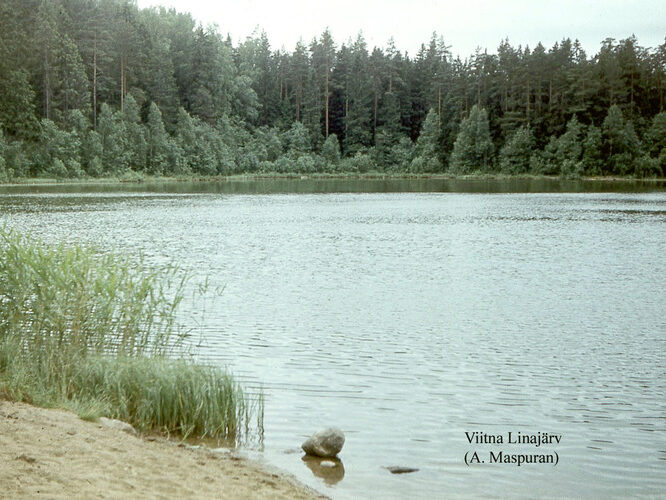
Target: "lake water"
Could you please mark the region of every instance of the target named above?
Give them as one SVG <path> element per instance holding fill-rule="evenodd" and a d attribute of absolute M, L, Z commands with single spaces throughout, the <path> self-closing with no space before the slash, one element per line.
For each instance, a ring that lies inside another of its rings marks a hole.
<path fill-rule="evenodd" d="M 332 498 L 567 497 L 661 497 L 666 490 L 666 192 L 664 183 L 593 183 L 548 181 L 336 181 L 284 180 L 209 184 L 17 187 L 0 188 L 0 222 L 55 240 L 81 241 L 133 253 L 141 251 L 149 262 L 175 261 L 192 273 L 194 285 L 209 277 L 211 290 L 221 289 L 183 311 L 201 342 L 201 358 L 227 367 L 252 390 L 263 386 L 266 404 L 262 456 Z M 347 440 L 341 455 L 343 464 L 331 470 L 302 460 L 298 448 L 308 434 L 330 424 L 344 429 Z M 512 454 L 557 454 L 558 465 L 488 463 L 500 450 Z M 561 435 L 559 444 L 519 445 L 505 443 L 509 433 Z M 504 444 L 469 443 L 466 431 L 503 436 Z M 383 467 L 397 465 L 418 468 L 418 472 L 394 476 Z M 465 465 L 475 450 L 485 463 Z"/>

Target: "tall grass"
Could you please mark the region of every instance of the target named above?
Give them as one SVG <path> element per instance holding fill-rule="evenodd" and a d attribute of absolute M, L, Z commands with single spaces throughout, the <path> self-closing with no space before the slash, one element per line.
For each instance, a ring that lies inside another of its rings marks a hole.
<path fill-rule="evenodd" d="M 62 406 L 74 409 L 87 418 L 103 416 L 122 419 L 142 430 L 156 430 L 188 436 L 231 439 L 247 438 L 254 416 L 261 430 L 263 414 L 262 399 L 251 402 L 231 376 L 220 368 L 193 363 L 184 346 L 185 335 L 176 322 L 176 310 L 183 298 L 185 278 L 174 266 L 156 270 L 116 254 L 102 254 L 82 245 L 48 244 L 1 227 L 0 232 L 0 397 L 22 400 L 45 406 Z"/>

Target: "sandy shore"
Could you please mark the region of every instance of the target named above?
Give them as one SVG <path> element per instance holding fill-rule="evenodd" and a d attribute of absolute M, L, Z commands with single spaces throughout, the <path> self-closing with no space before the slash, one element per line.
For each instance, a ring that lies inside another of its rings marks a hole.
<path fill-rule="evenodd" d="M 0 401 L 0 498 L 31 498 L 44 496 L 50 498 L 154 498 L 303 499 L 326 498 L 307 488 L 288 475 L 272 470 L 261 464 L 226 453 L 214 453 L 207 449 L 190 449 L 162 439 L 152 441 L 95 423 L 84 421 L 68 411 L 37 408 L 26 404 Z"/>

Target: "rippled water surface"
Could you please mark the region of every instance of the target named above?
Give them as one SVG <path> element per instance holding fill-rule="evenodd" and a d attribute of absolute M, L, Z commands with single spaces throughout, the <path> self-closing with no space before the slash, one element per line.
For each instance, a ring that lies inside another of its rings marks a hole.
<path fill-rule="evenodd" d="M 158 187 L 54 188 L 6 188 L 0 192 L 0 221 L 57 240 L 82 241 L 130 252 L 142 251 L 151 262 L 174 260 L 193 273 L 194 284 L 210 279 L 209 297 L 183 311 L 202 342 L 201 356 L 230 368 L 248 387 L 263 387 L 266 401 L 264 457 L 333 498 L 548 497 L 610 497 L 661 496 L 666 490 L 666 193 L 662 184 L 602 188 L 632 192 L 577 193 L 577 184 L 552 183 L 548 189 L 485 182 L 471 186 L 414 181 L 403 185 L 347 183 L 346 188 L 268 181 L 243 186 L 177 185 Z M 327 425 L 341 426 L 347 437 L 341 465 L 332 471 L 304 461 L 296 450 L 308 433 Z M 469 443 L 464 432 L 496 434 L 549 432 L 562 435 L 560 444 L 536 447 Z M 466 464 L 463 457 L 474 450 L 488 463 L 489 451 L 558 454 L 558 465 Z M 419 472 L 393 476 L 383 466 L 414 466 Z"/>

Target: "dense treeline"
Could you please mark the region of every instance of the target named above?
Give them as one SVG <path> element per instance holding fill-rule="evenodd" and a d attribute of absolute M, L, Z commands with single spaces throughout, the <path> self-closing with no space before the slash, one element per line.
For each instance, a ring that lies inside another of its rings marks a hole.
<path fill-rule="evenodd" d="M 463 174 L 479 172 L 528 173 L 559 175 L 615 175 L 660 176 L 666 172 L 666 43 L 652 49 L 642 48 L 635 37 L 603 41 L 597 55 L 588 58 L 577 41 L 564 40 L 550 48 L 513 46 L 504 40 L 494 54 L 478 50 L 467 59 L 453 58 L 448 46 L 436 34 L 413 56 L 400 52 L 390 40 L 385 48 L 369 49 L 362 36 L 338 45 L 327 30 L 307 45 L 300 41 L 292 52 L 273 50 L 264 32 L 248 38 L 236 47 L 215 28 L 198 25 L 190 15 L 160 8 L 142 9 L 128 0 L 0 0 L 0 179 L 44 175 L 61 177 L 116 176 L 135 172 L 163 175 L 211 175 L 250 172 L 363 172 L 372 171 Z"/>

